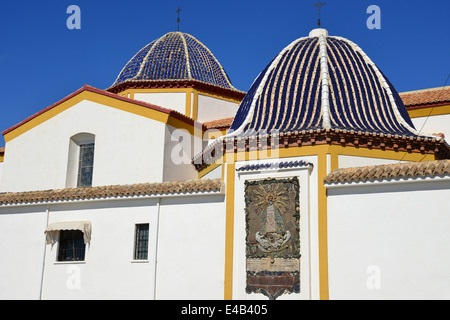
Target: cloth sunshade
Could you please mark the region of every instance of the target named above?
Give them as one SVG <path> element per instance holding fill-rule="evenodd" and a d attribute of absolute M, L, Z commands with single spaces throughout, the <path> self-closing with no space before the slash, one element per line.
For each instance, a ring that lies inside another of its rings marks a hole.
<path fill-rule="evenodd" d="M 83 232 L 84 236 L 84 244 L 89 243 L 91 238 L 91 221 L 72 221 L 70 222 L 59 222 L 50 224 L 45 231 L 47 244 L 55 242 L 56 237 L 56 233 L 61 230 L 79 230 Z"/>

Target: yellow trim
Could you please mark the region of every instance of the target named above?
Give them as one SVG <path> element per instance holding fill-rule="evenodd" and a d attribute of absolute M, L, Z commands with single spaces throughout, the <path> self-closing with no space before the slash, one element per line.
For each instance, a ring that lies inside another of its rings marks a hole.
<path fill-rule="evenodd" d="M 282 158 L 300 156 L 316 155 L 322 152 L 331 154 L 331 170 L 334 170 L 338 168 L 338 155 L 345 155 L 393 160 L 414 161 L 425 161 L 436 160 L 436 157 L 432 154 L 411 153 L 401 152 L 390 150 L 370 149 L 362 147 L 357 148 L 349 146 L 331 145 L 323 144 L 325 145 L 308 146 L 284 148 L 279 149 L 275 156 L 271 156 L 270 150 L 267 152 L 264 151 L 260 153 L 256 151 L 235 152 L 234 154 L 226 153 L 224 158 L 223 156 L 219 158 L 212 164 L 201 169 L 198 174 L 201 174 L 210 167 L 216 164 L 229 163 L 238 161 L 267 159 L 274 158 Z"/>
<path fill-rule="evenodd" d="M 320 152 L 318 155 L 318 222 L 319 266 L 319 291 L 321 300 L 329 300 L 328 268 L 328 247 L 327 218 L 327 192 L 325 187 L 323 181 L 327 175 L 327 152 Z"/>
<path fill-rule="evenodd" d="M 4 162 L 4 154 L 2 155 L 0 155 L 0 162 Z"/>
<path fill-rule="evenodd" d="M 221 157 L 216 159 L 215 163 L 220 164 L 224 162 L 232 162 L 248 160 L 260 160 L 264 159 L 293 157 L 298 156 L 317 155 L 321 153 L 330 153 L 331 157 L 331 170 L 336 169 L 338 164 L 337 159 L 337 155 L 350 155 L 354 156 L 376 158 L 392 160 L 415 161 L 422 161 L 435 160 L 435 156 L 432 154 L 410 153 L 391 150 L 371 149 L 360 147 L 359 148 L 348 146 L 332 145 L 324 144 L 322 145 L 308 146 L 284 148 L 278 149 L 275 156 L 271 155 L 270 151 L 263 150 L 262 152 L 256 151 L 247 151 L 235 152 L 234 154 L 228 153 Z M 200 171 L 206 170 L 209 166 L 207 166 Z"/>
<path fill-rule="evenodd" d="M 217 163 L 213 163 L 213 164 L 209 166 L 203 170 L 198 173 L 198 177 L 199 179 L 201 178 L 213 170 L 222 165 L 223 164 Z M 223 174 L 222 175 L 223 177 Z"/>
<path fill-rule="evenodd" d="M 227 164 L 226 173 L 227 178 L 226 183 L 226 225 L 225 254 L 225 264 L 224 287 L 224 300 L 232 300 L 233 282 L 233 257 L 234 235 L 234 219 L 235 175 L 235 164 L 233 163 L 231 164 Z"/>
<path fill-rule="evenodd" d="M 198 118 L 198 91 L 194 90 L 193 93 L 194 94 L 193 105 L 192 119 L 197 120 Z"/>
<path fill-rule="evenodd" d="M 191 96 L 193 91 L 194 90 L 190 89 L 186 92 L 186 98 L 185 115 L 188 117 L 192 116 L 191 115 Z"/>
<path fill-rule="evenodd" d="M 320 299 L 325 300 L 329 300 L 328 247 L 328 243 L 327 192 L 325 187 L 323 181 L 327 175 L 327 154 L 329 154 L 330 168 L 332 171 L 338 168 L 338 155 L 345 155 L 407 161 L 421 161 L 434 160 L 434 155 L 426 155 L 418 153 L 412 153 L 398 152 L 391 150 L 380 150 L 363 148 L 347 147 L 326 144 L 324 145 L 284 148 L 278 150 L 275 157 L 269 153 L 250 152 L 246 151 L 231 154 L 227 153 L 224 157 L 220 158 L 213 164 L 203 169 L 200 174 L 204 175 L 226 161 L 223 167 L 223 173 L 226 178 L 227 191 L 226 210 L 226 232 L 225 255 L 225 284 L 224 293 L 225 299 L 232 299 L 232 279 L 233 270 L 234 204 L 235 180 L 235 162 L 245 160 L 294 157 L 297 156 L 318 156 L 318 225 L 319 257 L 319 279 Z M 226 174 L 224 173 L 226 165 Z"/>
<path fill-rule="evenodd" d="M 84 100 L 86 100 L 97 103 L 120 110 L 128 112 L 170 125 L 178 129 L 187 129 L 193 136 L 194 132 L 194 126 L 183 121 L 170 116 L 166 113 L 161 111 L 141 106 L 141 105 L 130 102 L 124 101 L 108 96 L 86 90 L 46 111 L 4 135 L 5 141 L 6 143 L 26 132 L 77 104 Z"/>
<path fill-rule="evenodd" d="M 410 109 L 408 111 L 410 117 L 412 118 L 423 117 L 441 115 L 450 114 L 450 104 L 446 105 L 425 107 L 424 108 Z"/>

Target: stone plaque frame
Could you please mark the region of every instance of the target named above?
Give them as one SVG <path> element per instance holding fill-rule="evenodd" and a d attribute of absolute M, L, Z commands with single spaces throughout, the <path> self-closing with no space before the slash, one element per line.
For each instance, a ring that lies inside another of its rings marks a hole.
<path fill-rule="evenodd" d="M 246 293 L 262 293 L 271 299 L 275 299 L 284 293 L 300 293 L 300 224 L 299 181 L 297 177 L 289 178 L 271 178 L 260 180 L 245 180 L 245 207 L 246 229 Z"/>

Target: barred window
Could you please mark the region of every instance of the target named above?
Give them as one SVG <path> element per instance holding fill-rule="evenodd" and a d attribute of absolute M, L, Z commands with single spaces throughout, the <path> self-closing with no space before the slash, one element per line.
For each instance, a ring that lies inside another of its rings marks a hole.
<path fill-rule="evenodd" d="M 90 143 L 88 144 L 84 144 L 80 145 L 79 157 L 78 178 L 77 187 L 88 187 L 92 186 L 93 169 L 94 157 L 94 143 Z"/>
<path fill-rule="evenodd" d="M 136 224 L 135 229 L 135 237 L 134 256 L 134 260 L 147 260 L 148 258 L 148 252 L 149 230 L 149 225 L 148 223 L 146 224 Z"/>
<path fill-rule="evenodd" d="M 85 250 L 84 235 L 82 231 L 78 230 L 60 230 L 59 242 L 58 257 L 57 261 L 85 261 Z"/>

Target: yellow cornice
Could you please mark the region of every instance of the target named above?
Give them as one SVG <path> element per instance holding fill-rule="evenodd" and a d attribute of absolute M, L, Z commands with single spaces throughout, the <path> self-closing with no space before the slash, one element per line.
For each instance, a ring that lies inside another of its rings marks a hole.
<path fill-rule="evenodd" d="M 411 118 L 423 117 L 441 115 L 450 114 L 450 104 L 445 104 L 447 105 L 435 106 L 430 106 L 417 108 L 413 108 L 407 109 L 408 113 Z"/>
<path fill-rule="evenodd" d="M 5 143 L 15 138 L 68 109 L 84 100 L 86 100 L 97 103 L 120 110 L 128 112 L 170 125 L 178 129 L 185 129 L 194 135 L 194 122 L 188 118 L 183 119 L 183 116 L 174 114 L 173 116 L 170 110 L 148 104 L 138 101 L 135 102 L 129 99 L 110 93 L 105 93 L 98 89 L 86 87 L 75 92 L 71 95 L 38 113 L 12 128 L 4 132 Z"/>

